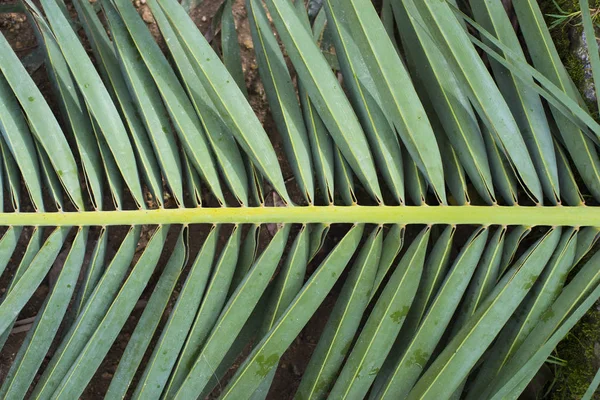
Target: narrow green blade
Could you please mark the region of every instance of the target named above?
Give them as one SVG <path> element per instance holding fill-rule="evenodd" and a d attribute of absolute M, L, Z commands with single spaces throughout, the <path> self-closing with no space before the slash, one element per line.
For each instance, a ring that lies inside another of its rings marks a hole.
<path fill-rule="evenodd" d="M 180 274 L 187 261 L 188 251 L 188 228 L 183 226 L 173 249 L 170 249 L 170 257 L 156 285 L 132 334 L 123 353 L 106 394 L 106 398 L 113 399 L 124 398 L 138 368 L 168 304 Z"/>
<path fill-rule="evenodd" d="M 381 194 L 374 164 L 365 135 L 355 114 L 337 79 L 330 69 L 326 60 L 293 7 L 287 0 L 268 0 L 267 5 L 278 33 L 285 46 L 287 52 L 309 96 L 337 146 L 365 188 L 375 200 L 381 201 Z"/>
<path fill-rule="evenodd" d="M 352 228 L 337 245 L 314 273 L 268 333 L 264 336 L 237 371 L 235 375 L 221 395 L 221 399 L 234 399 L 243 398 L 253 391 L 277 363 L 283 353 L 296 337 L 323 301 L 345 268 L 358 246 L 364 229 L 361 224 Z"/>

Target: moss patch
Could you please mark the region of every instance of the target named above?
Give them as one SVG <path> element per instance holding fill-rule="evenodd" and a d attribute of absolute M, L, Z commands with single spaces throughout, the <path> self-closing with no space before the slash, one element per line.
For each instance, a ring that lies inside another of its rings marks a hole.
<path fill-rule="evenodd" d="M 598 363 L 599 358 L 594 348 L 596 343 L 600 343 L 600 313 L 596 304 L 582 319 L 558 346 L 555 353 L 558 358 L 567 361 L 565 366 L 556 368 L 556 381 L 550 396 L 551 400 L 569 400 L 581 399 L 587 389 L 600 365 Z M 600 400 L 600 394 L 597 393 L 593 398 Z"/>

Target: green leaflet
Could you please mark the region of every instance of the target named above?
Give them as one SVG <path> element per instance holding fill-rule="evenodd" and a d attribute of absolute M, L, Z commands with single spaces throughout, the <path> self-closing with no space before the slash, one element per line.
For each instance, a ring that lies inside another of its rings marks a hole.
<path fill-rule="evenodd" d="M 309 224 L 310 239 L 310 243 L 309 260 L 312 260 L 318 253 L 321 249 L 327 238 L 328 233 L 330 228 L 330 224 Z"/>
<path fill-rule="evenodd" d="M 554 205 L 560 202 L 560 194 L 558 172 L 550 128 L 540 97 L 517 77 L 497 62 L 491 61 L 492 69 L 500 90 L 514 115 L 532 157 L 547 199 Z M 513 51 L 525 62 L 525 56 L 511 22 L 501 3 L 495 1 L 485 0 L 483 1 L 471 1 L 471 7 L 477 21 L 492 34 Z M 529 78 L 531 84 L 534 80 Z"/>
<path fill-rule="evenodd" d="M 104 166 L 105 172 L 110 190 L 113 203 L 116 210 L 121 210 L 123 206 L 123 197 L 124 189 L 123 180 L 117 166 L 116 162 L 104 137 L 96 121 L 92 117 L 91 121 L 95 136 L 99 146 L 100 153 Z"/>
<path fill-rule="evenodd" d="M 404 183 L 401 148 L 393 128 L 388 121 L 374 96 L 378 96 L 375 85 L 363 58 L 346 27 L 335 15 L 331 14 L 329 21 L 329 31 L 332 35 L 335 43 L 337 57 L 345 78 L 344 83 L 349 92 L 351 101 L 365 131 L 377 165 L 380 169 L 396 204 L 404 204 Z"/>
<path fill-rule="evenodd" d="M 313 274 L 296 297 L 270 330 L 256 346 L 252 352 L 238 370 L 221 396 L 222 399 L 235 399 L 243 397 L 254 390 L 262 380 L 277 363 L 279 358 L 305 325 L 338 279 L 358 246 L 364 229 L 364 225 L 356 225 L 344 237 Z"/>
<path fill-rule="evenodd" d="M 34 324 L 27 335 L 15 358 L 0 390 L 0 396 L 7 399 L 12 398 L 24 398 L 57 332 L 65 314 L 76 285 L 79 272 L 83 262 L 89 227 L 79 228 L 79 229 L 63 265 L 62 270 L 50 294 L 45 301 L 35 320 Z"/>
<path fill-rule="evenodd" d="M 424 260 L 430 233 L 430 227 L 425 227 L 412 243 L 398 264 L 376 303 L 351 353 L 335 383 L 330 395 L 336 398 L 364 398 L 371 384 L 379 372 L 385 358 L 392 346 L 394 340 L 403 324 L 416 292 L 423 269 Z"/>
<path fill-rule="evenodd" d="M 436 132 L 438 136 L 446 135 L 449 141 L 456 150 L 462 165 L 466 170 L 473 184 L 486 203 L 491 204 L 495 201 L 494 189 L 485 146 L 475 114 L 466 95 L 453 74 L 449 72 L 450 65 L 432 39 L 426 29 L 413 18 L 409 18 L 401 1 L 392 4 L 407 57 L 407 63 L 415 80 L 416 88 L 422 99 L 427 96 L 428 102 L 422 100 L 427 111 L 429 102 L 445 132 L 441 134 Z M 430 114 L 430 119 L 435 132 L 438 128 Z M 438 148 L 446 150 L 440 144 L 438 139 Z M 429 65 L 429 68 L 422 68 L 423 65 Z M 446 151 L 442 151 L 443 158 Z"/>
<path fill-rule="evenodd" d="M 201 175 L 219 201 L 224 204 L 223 194 L 218 179 L 218 173 L 200 123 L 191 103 L 174 72 L 141 18 L 140 18 L 132 4 L 120 0 L 112 3 L 117 10 L 156 84 L 182 145 L 191 163 Z M 105 4 L 110 0 L 103 0 Z"/>
<path fill-rule="evenodd" d="M 303 285 L 307 267 L 309 254 L 309 230 L 306 225 L 302 225 L 298 234 L 290 250 L 286 261 L 275 282 L 273 289 L 270 294 L 259 336 L 263 336 L 268 333 L 275 323 L 281 316 L 299 292 Z M 277 368 L 273 367 L 254 392 L 252 396 L 252 400 L 265 399 L 268 393 Z"/>
<path fill-rule="evenodd" d="M 215 255 L 219 231 L 218 227 L 214 227 L 204 242 L 191 268 L 183 288 L 166 324 L 163 328 L 142 376 L 138 382 L 133 398 L 158 398 L 168 380 L 171 369 L 177 360 L 177 356 L 183 347 L 193 321 L 190 316 L 196 313 L 201 303 L 205 290 Z M 237 246 L 239 246 L 239 233 L 236 227 L 226 246 L 215 269 L 215 279 L 222 278 L 224 262 L 226 266 L 237 257 Z M 185 355 L 184 351 L 181 356 Z"/>
<path fill-rule="evenodd" d="M 383 241 L 380 260 L 376 275 L 374 279 L 373 287 L 370 294 L 370 300 L 372 300 L 376 295 L 383 281 L 394 263 L 404 244 L 405 227 L 394 223 L 388 230 Z"/>
<path fill-rule="evenodd" d="M 597 287 L 600 280 L 600 272 L 597 267 L 600 260 L 600 253 L 596 253 L 580 270 L 564 289 L 548 310 L 544 313 L 544 317 L 539 320 L 535 327 L 514 353 L 514 356 L 510 358 L 492 384 L 492 392 L 497 397 L 497 392 L 517 375 L 531 359 L 535 358 L 537 353 L 543 349 L 545 345 L 561 327 L 567 324 L 568 317 L 574 314 L 579 307 L 593 291 L 597 292 Z M 546 356 L 541 360 L 539 365 L 545 361 L 555 346 L 554 344 L 548 351 Z M 517 380 L 515 384 L 521 381 Z"/>
<path fill-rule="evenodd" d="M 10 261 L 17 244 L 23 228 L 21 227 L 9 227 L 0 240 L 0 277 Z"/>
<path fill-rule="evenodd" d="M 157 0 L 166 15 L 181 44 L 188 53 L 195 71 L 212 101 L 239 144 L 260 171 L 269 181 L 286 203 L 291 204 L 291 200 L 288 195 L 274 150 L 263 128 L 235 82 L 203 36 L 197 29 L 192 21 L 178 3 L 172 0 Z"/>
<path fill-rule="evenodd" d="M 134 153 L 126 129 L 112 100 L 98 73 L 88 57 L 76 34 L 69 25 L 68 21 L 54 0 L 44 0 L 42 4 L 57 42 L 85 100 L 93 119 L 99 125 L 117 165 L 138 206 L 145 207 Z M 56 167 L 58 176 L 64 177 L 69 175 L 69 172 Z M 41 18 L 38 12 L 33 8 L 32 14 L 37 18 Z"/>
<path fill-rule="evenodd" d="M 84 305 L 99 281 L 104 270 L 107 250 L 107 228 L 102 228 L 100 232 L 90 256 L 89 262 L 85 270 L 85 274 L 78 290 L 72 311 L 75 318 L 81 311 Z"/>
<path fill-rule="evenodd" d="M 336 375 L 350 349 L 350 346 L 357 331 L 363 314 L 368 303 L 381 254 L 383 240 L 382 236 L 381 227 L 375 227 L 363 245 L 352 267 L 334 307 L 329 317 L 308 365 L 295 397 L 306 399 L 316 399 L 323 398 L 332 386 Z"/>
<path fill-rule="evenodd" d="M 291 225 L 284 225 L 271 241 L 269 245 L 256 261 L 244 279 L 232 295 L 221 313 L 210 334 L 204 343 L 201 351 L 191 366 L 187 375 L 174 394 L 174 399 L 187 399 L 199 396 L 203 388 L 208 384 L 213 373 L 213 365 L 217 365 L 222 361 L 228 350 L 250 315 L 268 284 L 274 272 L 283 253 Z"/>
<path fill-rule="evenodd" d="M 355 114 L 338 81 L 330 69 L 326 60 L 291 4 L 286 0 L 268 0 L 267 5 L 275 25 L 303 85 L 337 146 L 370 195 L 379 202 L 382 198 L 373 160 L 363 131 Z"/>
<path fill-rule="evenodd" d="M 171 297 L 180 274 L 186 263 L 188 255 L 188 228 L 183 226 L 166 265 L 148 301 L 132 335 L 129 340 L 106 394 L 105 399 L 120 399 L 124 398 L 138 368 L 154 334 Z"/>
<path fill-rule="evenodd" d="M 500 264 L 499 274 L 497 275 L 499 280 L 512 263 L 517 251 L 519 246 L 525 237 L 529 235 L 531 231 L 531 227 L 523 226 L 524 225 L 519 225 L 512 228 L 510 232 L 507 236 L 505 242 L 502 252 L 502 256 Z"/>
<path fill-rule="evenodd" d="M 182 151 L 181 157 L 182 159 L 182 166 L 184 173 L 186 183 L 186 187 L 193 207 L 202 207 L 202 198 L 201 196 L 202 192 L 200 180 L 198 174 L 194 168 L 186 155 L 185 151 Z"/>
<path fill-rule="evenodd" d="M 232 8 L 233 0 L 226 0 L 223 4 L 223 12 L 221 18 L 221 45 L 222 49 L 223 63 L 238 85 L 238 86 L 246 98 L 248 98 L 248 94 L 243 70 L 237 31 L 236 30 L 234 17 Z"/>
<path fill-rule="evenodd" d="M 573 279 L 554 303 L 548 312 L 547 318 L 541 320 L 523 343 L 519 349 L 507 364 L 504 370 L 496 379 L 493 391 L 493 400 L 498 400 L 507 398 L 516 399 L 553 351 L 558 343 L 599 298 L 600 294 L 600 288 L 598 284 L 598 271 L 597 264 L 600 253 L 596 253 Z"/>
<path fill-rule="evenodd" d="M 447 226 L 435 240 L 435 244 L 431 247 L 425 261 L 415 295 L 401 328 L 395 336 L 393 346 L 389 349 L 385 362 L 380 365 L 381 369 L 374 380 L 371 398 L 376 398 L 383 391 L 389 380 L 394 374 L 398 364 L 409 343 L 409 339 L 413 337 L 422 319 L 435 296 L 446 275 L 450 261 L 450 255 L 456 229 L 452 226 Z"/>
<path fill-rule="evenodd" d="M 517 188 L 517 180 L 512 169 L 505 156 L 496 143 L 490 131 L 486 126 L 482 126 L 481 129 L 482 134 L 486 146 L 492 174 L 497 190 L 503 198 L 506 203 L 510 205 L 516 205 L 518 201 Z"/>
<path fill-rule="evenodd" d="M 409 197 L 416 206 L 422 206 L 426 204 L 428 185 L 426 180 L 423 176 L 414 160 L 409 156 L 408 152 L 404 150 L 405 153 L 403 157 L 404 165 L 404 174 L 406 182 L 406 187 Z"/>
<path fill-rule="evenodd" d="M 442 51 L 462 85 L 469 90 L 469 95 L 474 106 L 491 132 L 501 151 L 505 153 L 518 174 L 522 182 L 532 197 L 540 203 L 543 199 L 542 189 L 534 166 L 516 122 L 506 102 L 476 51 L 463 27 L 453 14 L 452 10 L 446 2 L 427 0 L 416 2 L 412 0 L 402 0 L 407 10 L 408 16 L 427 27 Z"/>
<path fill-rule="evenodd" d="M 235 269 L 228 292 L 230 296 L 244 278 L 256 259 L 259 247 L 259 242 L 261 231 L 261 225 L 252 224 L 248 226 L 248 229 L 241 248 L 237 263 L 234 267 Z"/>
<path fill-rule="evenodd" d="M 334 148 L 335 173 L 336 187 L 340 195 L 342 204 L 348 206 L 357 205 L 358 200 L 355 194 L 354 175 L 348 163 L 344 158 L 339 148 Z"/>
<path fill-rule="evenodd" d="M 64 208 L 62 188 L 57 176 L 53 169 L 48 156 L 45 151 L 36 140 L 35 145 L 38 155 L 40 161 L 41 171 L 45 185 L 46 191 L 49 192 L 51 198 L 57 211 L 63 211 Z M 38 135 L 35 131 L 33 135 Z"/>
<path fill-rule="evenodd" d="M 140 118 L 144 125 L 161 170 L 177 204 L 181 207 L 183 200 L 182 173 L 181 163 L 176 143 L 167 112 L 152 77 L 139 53 L 124 24 L 120 19 L 116 11 L 109 3 L 105 3 L 104 9 L 110 28 L 115 49 L 119 58 L 122 74 L 125 79 Z M 162 206 L 162 180 L 159 187 L 160 191 L 157 195 L 156 201 Z M 144 136 L 145 132 L 140 131 L 139 135 Z"/>
<path fill-rule="evenodd" d="M 6 178 L 3 184 L 7 189 L 9 193 L 8 200 L 14 211 L 19 211 L 21 202 L 20 200 L 21 196 L 21 178 L 18 167 L 3 138 L 0 135 L 0 152 L 2 155 L 2 168 Z M 1 123 L 0 128 L 1 130 Z"/>
<path fill-rule="evenodd" d="M 67 373 L 70 367 L 91 337 L 111 303 L 117 292 L 133 258 L 135 250 L 140 234 L 140 227 L 132 227 L 123 241 L 119 249 L 107 268 L 101 279 L 83 308 L 77 319 L 64 337 L 37 384 L 31 396 L 32 399 L 50 399 L 62 379 Z"/>
<path fill-rule="evenodd" d="M 498 333 L 505 321 L 507 321 L 519 304 L 532 287 L 546 264 L 559 241 L 561 228 L 553 228 L 536 243 L 519 261 L 513 269 L 513 273 L 506 275 L 484 302 L 479 309 L 442 351 L 428 369 L 420 378 L 409 394 L 408 399 L 417 399 L 427 396 L 436 396 L 452 392 L 458 387 Z"/>
<path fill-rule="evenodd" d="M 322 198 L 325 204 L 333 204 L 334 200 L 334 151 L 332 141 L 322 120 L 315 109 L 313 104 L 303 84 L 299 81 L 298 89 L 304 117 L 306 123 L 308 136 L 311 146 L 313 157 L 313 163 Z"/>
<path fill-rule="evenodd" d="M 44 208 L 42 193 L 42 178 L 40 174 L 39 165 L 33 139 L 17 100 L 4 76 L 0 76 L 0 129 L 3 139 L 2 149 L 3 153 L 11 153 L 13 158 L 12 162 L 16 162 L 28 189 L 29 195 L 35 208 L 43 212 Z M 10 167 L 6 168 L 7 173 L 11 172 Z M 4 39 L 0 38 L 0 46 Z"/>
<path fill-rule="evenodd" d="M 145 248 L 143 253 L 124 282 L 119 292 L 85 345 L 64 376 L 52 395 L 52 399 L 72 399 L 80 396 L 100 365 L 126 321 L 147 284 L 155 268 L 163 248 L 170 226 L 159 225 Z"/>
<path fill-rule="evenodd" d="M 28 120 L 30 126 L 34 132 L 45 132 L 36 138 L 51 157 L 53 167 L 61 177 L 61 181 L 74 204 L 78 209 L 83 210 L 83 199 L 79 183 L 77 168 L 75 160 L 62 131 L 44 98 L 11 48 L 3 35 L 0 35 L 0 50 L 3 55 L 0 66 L 3 77 L 12 89 Z M 15 157 L 14 151 L 24 151 L 24 148 L 17 147 L 12 150 Z M 36 184 L 36 179 L 32 179 L 31 185 Z M 32 191 L 38 189 L 32 185 Z M 8 97 L 4 93 L 1 98 Z M 10 113 L 18 111 L 13 109 Z M 29 161 L 25 167 L 29 167 Z M 39 208 L 41 204 L 36 204 Z"/>
<path fill-rule="evenodd" d="M 308 137 L 302 114 L 295 90 L 286 64 L 276 39 L 272 33 L 269 21 L 262 5 L 255 0 L 247 0 L 246 5 L 260 74 L 275 123 L 282 138 L 285 151 L 300 190 L 308 204 L 312 204 L 314 200 L 314 189 L 312 165 Z"/>
<path fill-rule="evenodd" d="M 394 125 L 405 146 L 422 173 L 429 181 L 441 203 L 446 204 L 443 168 L 439 150 L 431 127 L 408 74 L 371 2 L 367 0 L 326 0 L 325 5 L 329 20 L 338 19 L 347 26 L 358 48 L 363 55 L 381 99 L 380 104 L 387 117 Z"/>
<path fill-rule="evenodd" d="M 566 153 L 555 138 L 554 142 L 558 168 L 559 172 L 559 181 L 561 189 L 561 195 L 564 202 L 567 206 L 580 206 L 586 204 L 579 188 L 577 182 L 570 165 Z"/>
<path fill-rule="evenodd" d="M 42 245 L 44 230 L 43 228 L 34 228 L 28 243 L 24 254 L 20 261 L 16 271 L 13 276 L 7 291 L 1 302 L 3 302 L 10 293 L 12 291 L 23 275 L 30 266 L 40 250 Z M 0 348 L 2 348 L 7 340 L 12 326 L 13 326 L 16 321 L 16 316 L 9 325 L 9 328 L 5 329 L 0 336 Z"/>
<path fill-rule="evenodd" d="M 100 73 L 116 107 L 118 107 L 135 153 L 135 157 L 142 177 L 159 207 L 163 207 L 163 189 L 161 173 L 161 164 L 158 162 L 141 118 L 144 115 L 137 112 L 134 98 L 128 89 L 128 85 L 134 91 L 135 80 L 129 79 L 122 73 L 119 61 L 127 68 L 127 60 L 119 60 L 116 51 L 110 42 L 103 26 L 89 2 L 76 2 L 75 6 L 90 43 L 99 67 Z M 106 137 L 104 130 L 107 126 L 98 121 L 100 129 Z M 169 149 L 168 145 L 156 152 L 160 154 Z M 92 108 L 90 108 L 93 118 L 99 119 Z M 116 160 L 119 156 L 111 149 Z M 111 141 L 107 138 L 107 142 L 111 147 Z M 157 159 L 162 162 L 161 157 Z M 140 74 L 144 70 L 140 69 Z M 127 176 L 124 177 L 127 182 Z"/>
<path fill-rule="evenodd" d="M 331 136 L 329 134 L 302 81 L 298 78 L 297 83 L 299 96 L 312 154 L 312 162 L 321 194 L 322 200 L 325 204 L 333 204 L 334 200 L 334 150 Z M 296 11 L 303 24 L 309 33 L 313 35 L 315 41 L 318 45 L 321 40 L 321 36 L 325 27 L 326 18 L 321 18 L 315 19 L 313 28 L 311 28 L 307 11 L 302 1 L 295 1 L 295 7 Z M 324 17 L 325 15 L 323 11 L 318 14 Z"/>
<path fill-rule="evenodd" d="M 521 26 L 523 27 L 523 36 L 535 67 L 562 91 L 572 98 L 576 99 L 575 91 L 571 85 L 570 80 L 556 50 L 544 21 L 542 14 L 536 2 L 531 0 L 525 0 L 517 2 L 514 8 Z M 600 198 L 600 187 L 599 183 L 600 169 L 600 160 L 592 141 L 574 124 L 567 119 L 562 113 L 552 106 L 551 111 L 559 128 L 560 136 L 581 176 L 588 188 L 596 198 Z"/>
<path fill-rule="evenodd" d="M 581 227 L 577 235 L 577 241 L 574 259 L 573 262 L 573 267 L 577 265 L 584 257 L 595 245 L 600 237 L 600 228 L 592 227 Z"/>
<path fill-rule="evenodd" d="M 40 249 L 20 277 L 20 278 L 15 277 L 14 286 L 10 288 L 8 293 L 0 305 L 0 332 L 5 333 L 7 329 L 11 326 L 13 322 L 48 272 L 57 256 L 70 230 L 68 227 L 56 228 Z"/>
<path fill-rule="evenodd" d="M 240 204 L 248 205 L 247 173 L 246 168 L 250 169 L 250 166 L 244 167 L 243 158 L 234 139 L 222 120 L 209 97 L 202 83 L 198 77 L 191 62 L 191 57 L 180 42 L 166 15 L 155 1 L 149 1 L 149 5 L 153 12 L 163 35 L 167 40 L 167 44 L 187 92 L 192 101 L 193 106 L 206 135 L 214 152 L 215 157 L 223 176 Z"/>
<path fill-rule="evenodd" d="M 523 302 L 519 307 L 500 333 L 496 342 L 491 348 L 474 380 L 469 386 L 469 394 L 466 399 L 475 400 L 490 395 L 492 389 L 490 385 L 505 364 L 523 342 L 539 320 L 545 318 L 545 313 L 560 293 L 566 280 L 569 270 L 573 263 L 577 240 L 577 231 L 573 228 L 565 230 L 557 247 L 551 259 L 537 282 Z"/>
<path fill-rule="evenodd" d="M 262 313 L 264 310 L 270 294 L 270 288 L 269 286 L 259 301 L 259 302 L 235 340 L 222 361 L 215 370 L 210 382 L 203 391 L 200 397 L 208 396 L 212 392 L 214 388 L 221 384 L 221 381 L 243 351 L 246 350 L 251 351 L 255 346 L 254 340 L 259 331 L 262 320 Z"/>
<path fill-rule="evenodd" d="M 70 132 L 75 139 L 92 204 L 95 209 L 102 209 L 103 191 L 102 179 L 104 174 L 98 146 L 95 140 L 94 134 L 87 108 L 74 80 L 67 63 L 58 46 L 48 25 L 38 20 L 38 24 L 34 26 L 38 32 L 38 36 L 44 44 L 46 56 L 46 64 L 50 80 L 59 99 L 63 116 L 66 120 Z"/>
<path fill-rule="evenodd" d="M 395 368 L 394 372 L 380 391 L 377 398 L 386 399 L 392 399 L 406 396 L 423 371 L 448 325 L 458 305 L 484 250 L 488 235 L 488 229 L 478 228 L 471 236 L 454 262 L 444 281 L 420 323 L 409 344 Z"/>
<path fill-rule="evenodd" d="M 451 338 L 458 332 L 467 320 L 472 317 L 475 312 L 493 289 L 498 279 L 499 270 L 506 233 L 506 227 L 498 227 L 494 235 L 488 243 L 484 253 L 465 294 L 460 307 L 457 312 L 457 316 L 451 329 Z M 460 399 L 466 382 L 465 378 L 454 392 L 451 399 Z"/>

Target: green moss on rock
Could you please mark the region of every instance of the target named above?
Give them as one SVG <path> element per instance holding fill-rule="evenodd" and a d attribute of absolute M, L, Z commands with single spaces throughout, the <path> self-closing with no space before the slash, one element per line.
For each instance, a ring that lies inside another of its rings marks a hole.
<path fill-rule="evenodd" d="M 563 23 L 551 29 L 551 34 L 559 55 L 569 74 L 580 91 L 584 90 L 585 78 L 584 65 L 582 61 L 572 50 L 571 37 L 580 37 L 583 29 L 581 25 L 581 20 L 577 18 L 569 23 Z M 560 14 L 557 4 L 566 14 L 580 11 L 579 0 L 537 0 L 549 26 L 557 20 L 548 14 Z M 590 8 L 596 8 L 600 7 L 600 0 L 589 0 Z M 595 110 L 596 106 L 593 102 L 586 101 L 587 105 L 590 110 Z"/>
<path fill-rule="evenodd" d="M 556 350 L 556 356 L 566 362 L 566 366 L 558 366 L 556 370 L 557 376 L 550 396 L 551 400 L 580 400 L 587 389 L 599 367 L 598 363 L 600 359 L 597 347 L 600 342 L 600 312 L 597 304 L 582 319 L 559 345 Z M 600 400 L 600 394 L 597 393 L 593 398 Z"/>

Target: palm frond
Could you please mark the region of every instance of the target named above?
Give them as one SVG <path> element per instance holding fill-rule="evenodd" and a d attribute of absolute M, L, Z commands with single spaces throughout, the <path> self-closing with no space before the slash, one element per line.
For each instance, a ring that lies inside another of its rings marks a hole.
<path fill-rule="evenodd" d="M 220 47 L 208 42 L 186 10 L 193 2 L 147 0 L 165 45 L 160 46 L 129 0 L 74 1 L 73 15 L 61 0 L 41 0 L 41 10 L 29 0 L 22 2 L 42 50 L 54 101 L 48 101 L 4 36 L 0 34 L 0 226 L 0 276 L 4 291 L 0 304 L 0 342 L 4 352 L 15 342 L 14 326 L 42 287 L 49 287 L 0 387 L 1 398 L 68 399 L 84 397 L 125 327 L 130 336 L 103 396 L 108 398 L 187 399 L 218 395 L 224 399 L 264 399 L 271 395 L 285 364 L 286 352 L 304 340 L 307 325 L 321 319 L 296 386 L 289 389 L 299 399 L 481 399 L 517 398 L 570 329 L 600 297 L 599 253 L 595 254 L 600 226 L 600 162 L 598 154 L 600 127 L 585 106 L 559 57 L 535 0 L 514 2 L 525 46 L 520 43 L 507 14 L 496 0 L 471 1 L 467 12 L 452 2 L 402 0 L 382 2 L 381 16 L 370 0 L 244 1 L 259 75 L 274 124 L 272 133 L 251 107 L 256 96 L 247 86 L 236 28 L 235 1 L 223 1 L 212 25 L 221 24 Z M 593 20 L 586 0 L 581 0 L 584 30 L 591 35 Z M 598 52 L 590 47 L 594 79 L 598 74 Z M 130 317 L 141 307 L 135 326 L 128 328 Z"/>

